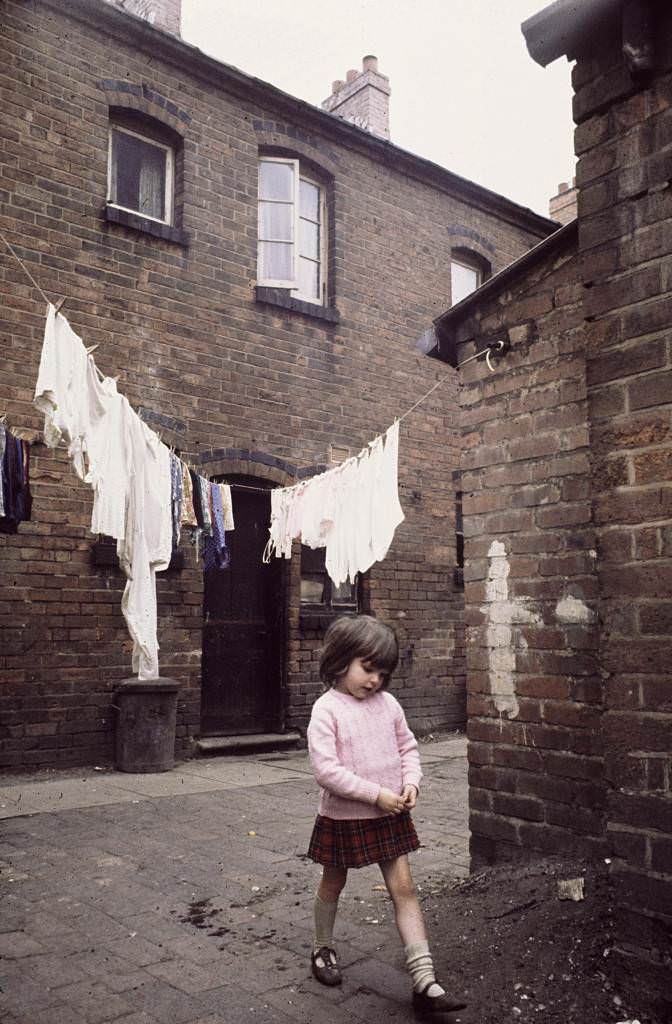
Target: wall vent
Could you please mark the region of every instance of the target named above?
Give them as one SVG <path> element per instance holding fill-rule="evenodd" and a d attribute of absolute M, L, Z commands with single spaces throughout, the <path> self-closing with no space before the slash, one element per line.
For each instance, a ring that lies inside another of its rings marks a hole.
<path fill-rule="evenodd" d="M 329 461 L 333 464 L 340 464 L 350 457 L 350 448 L 346 446 L 331 444 L 329 450 Z"/>

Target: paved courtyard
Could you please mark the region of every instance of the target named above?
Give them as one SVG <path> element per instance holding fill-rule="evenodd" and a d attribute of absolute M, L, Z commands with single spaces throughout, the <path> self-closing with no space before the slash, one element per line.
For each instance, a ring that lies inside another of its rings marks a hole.
<path fill-rule="evenodd" d="M 312 979 L 309 968 L 313 895 L 321 869 L 304 858 L 318 797 L 305 752 L 191 761 L 161 775 L 139 775 L 85 769 L 37 777 L 0 776 L 0 1021 L 4 1024 L 207 1024 L 337 1024 L 410 1019 L 409 986 L 391 909 L 377 867 L 350 873 L 335 933 L 346 972 L 343 987 L 327 990 Z M 415 877 L 423 891 L 468 871 L 466 740 L 458 737 L 421 745 L 425 781 L 414 817 L 423 846 L 412 858 Z M 435 950 L 438 969 L 449 964 L 449 951 Z"/>

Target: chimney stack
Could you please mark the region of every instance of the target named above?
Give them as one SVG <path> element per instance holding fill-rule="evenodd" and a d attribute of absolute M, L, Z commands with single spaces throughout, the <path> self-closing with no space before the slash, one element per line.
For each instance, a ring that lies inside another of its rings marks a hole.
<path fill-rule="evenodd" d="M 577 201 L 578 191 L 576 187 L 576 178 L 573 178 L 571 186 L 565 182 L 558 184 L 558 193 L 549 200 L 549 217 L 564 225 L 577 217 Z"/>
<path fill-rule="evenodd" d="M 181 21 L 181 0 L 107 0 L 114 6 L 122 10 L 145 20 L 157 28 L 180 37 Z"/>
<path fill-rule="evenodd" d="M 346 81 L 338 80 L 333 82 L 332 93 L 321 105 L 323 109 L 352 123 L 378 137 L 389 140 L 389 102 L 390 90 L 389 79 L 378 71 L 377 57 L 368 55 L 363 58 L 361 72 L 350 70 L 346 73 Z"/>

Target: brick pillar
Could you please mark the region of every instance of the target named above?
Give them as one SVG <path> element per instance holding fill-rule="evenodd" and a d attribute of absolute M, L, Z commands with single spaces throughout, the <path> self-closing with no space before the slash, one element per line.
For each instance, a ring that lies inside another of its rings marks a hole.
<path fill-rule="evenodd" d="M 592 466 L 592 499 L 597 538 L 601 624 L 600 658 L 605 688 L 604 738 L 608 804 L 607 827 L 612 846 L 617 912 L 617 952 L 626 982 L 631 977 L 634 993 L 658 991 L 665 1016 L 671 1009 L 668 959 L 672 954 L 672 692 L 670 684 L 672 597 L 672 264 L 672 12 L 659 5 L 654 37 L 660 41 L 658 70 L 646 83 L 632 76 L 623 58 L 620 37 L 576 64 L 574 71 L 579 230 L 579 268 L 583 285 Z"/>

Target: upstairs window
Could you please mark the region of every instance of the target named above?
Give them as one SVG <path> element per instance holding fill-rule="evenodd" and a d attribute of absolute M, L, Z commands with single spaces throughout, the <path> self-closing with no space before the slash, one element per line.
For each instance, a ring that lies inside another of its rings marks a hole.
<path fill-rule="evenodd" d="M 171 146 L 125 125 L 113 123 L 110 127 L 108 169 L 108 203 L 113 206 L 163 224 L 173 224 L 174 151 Z"/>
<path fill-rule="evenodd" d="M 452 249 L 451 260 L 451 302 L 454 306 L 478 288 L 489 278 L 491 269 L 489 262 L 477 253 L 463 248 Z"/>
<path fill-rule="evenodd" d="M 318 304 L 324 304 L 326 294 L 325 267 L 325 201 L 324 188 L 303 171 L 297 159 L 265 157 L 259 163 L 258 204 L 258 283 L 263 286 L 288 289 L 295 298 Z"/>
<path fill-rule="evenodd" d="M 452 304 L 455 305 L 480 286 L 481 280 L 481 275 L 478 269 L 461 262 L 454 260 L 451 263 L 451 292 Z"/>

